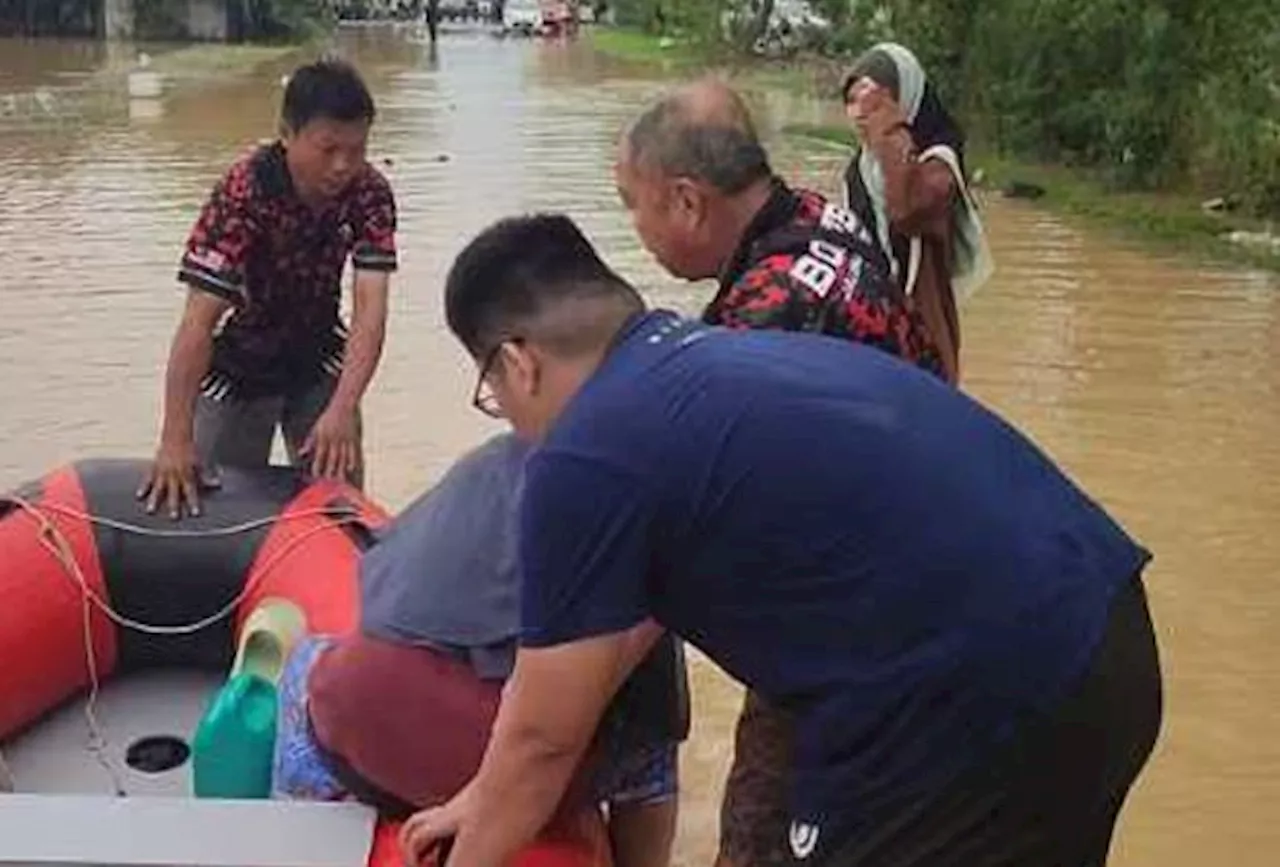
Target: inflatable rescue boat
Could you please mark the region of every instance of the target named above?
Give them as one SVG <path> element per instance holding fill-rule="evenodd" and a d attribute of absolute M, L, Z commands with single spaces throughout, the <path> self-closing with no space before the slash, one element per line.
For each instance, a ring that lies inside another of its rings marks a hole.
<path fill-rule="evenodd" d="M 308 480 L 292 469 L 223 470 L 219 487 L 204 494 L 201 515 L 177 520 L 145 513 L 134 494 L 147 464 L 136 460 L 88 460 L 69 465 L 0 497 L 0 789 L 0 847 L 5 861 L 116 864 L 172 863 L 275 867 L 401 867 L 396 827 L 360 804 L 194 797 L 193 767 L 199 767 L 199 735 L 231 676 L 250 662 L 270 670 L 288 649 L 268 639 L 255 649 L 256 631 L 346 633 L 358 627 L 357 562 L 389 515 L 354 489 L 339 482 Z M 519 855 L 512 867 L 607 867 L 609 858 L 599 822 L 546 835 Z M 225 771 L 224 760 L 205 766 Z"/>

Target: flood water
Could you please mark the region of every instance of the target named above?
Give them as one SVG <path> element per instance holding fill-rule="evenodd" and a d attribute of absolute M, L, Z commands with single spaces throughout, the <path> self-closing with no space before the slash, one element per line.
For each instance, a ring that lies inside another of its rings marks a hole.
<path fill-rule="evenodd" d="M 993 197 L 986 212 L 999 274 L 963 311 L 965 387 L 1031 434 L 1157 554 L 1148 580 L 1167 674 L 1168 713 L 1161 744 L 1121 822 L 1111 862 L 1124 867 L 1198 867 L 1220 859 L 1238 867 L 1271 867 L 1280 855 L 1280 574 L 1280 282 L 1269 276 L 1171 261 Z M 287 58 L 236 80 L 174 90 L 157 101 L 129 101 L 120 70 L 133 51 L 51 42 L 0 43 L 0 358 L 0 487 L 8 488 L 79 456 L 149 454 L 157 432 L 163 365 L 182 299 L 173 276 L 182 243 L 205 193 L 245 144 L 272 135 Z M 577 218 L 610 261 L 660 303 L 693 311 L 709 290 L 673 283 L 637 246 L 610 179 L 613 143 L 623 121 L 661 85 L 622 73 L 571 44 L 500 41 L 481 34 L 446 34 L 436 54 L 391 29 L 344 31 L 339 41 L 367 76 L 381 110 L 370 157 L 384 164 L 401 206 L 402 271 L 396 276 L 386 355 L 366 404 L 371 493 L 396 508 L 430 484 L 457 455 L 495 427 L 469 408 L 474 369 L 447 334 L 440 310 L 441 285 L 452 256 L 470 236 L 494 219 L 525 210 L 564 210 Z M 695 732 L 683 755 L 684 789 L 678 863 L 706 866 L 714 850 L 717 801 L 738 702 L 737 690 L 701 661 L 695 666 Z M 843 155 L 774 137 L 774 163 L 794 180 L 832 190 Z M 760 93 L 760 120 L 767 129 L 821 110 L 801 99 Z"/>

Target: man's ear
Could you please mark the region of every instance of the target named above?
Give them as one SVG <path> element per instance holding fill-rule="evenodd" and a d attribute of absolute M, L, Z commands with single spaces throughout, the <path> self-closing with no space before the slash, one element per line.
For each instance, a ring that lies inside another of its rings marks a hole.
<path fill-rule="evenodd" d="M 502 345 L 501 353 L 506 387 L 521 395 L 533 396 L 540 386 L 541 370 L 543 361 L 541 351 L 527 343 L 508 342 Z"/>
<path fill-rule="evenodd" d="M 689 227 L 695 227 L 701 224 L 706 215 L 706 198 L 699 183 L 689 178 L 681 177 L 674 179 L 671 183 L 671 199 L 673 208 L 680 216 L 681 220 Z"/>

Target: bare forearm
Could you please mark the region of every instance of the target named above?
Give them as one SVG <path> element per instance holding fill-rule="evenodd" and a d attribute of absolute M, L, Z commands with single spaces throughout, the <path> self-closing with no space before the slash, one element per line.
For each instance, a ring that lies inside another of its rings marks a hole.
<path fill-rule="evenodd" d="M 880 132 L 872 137 L 869 145 L 883 170 L 886 212 L 894 223 L 910 222 L 916 211 L 916 173 L 912 171 L 915 151 L 909 132 L 904 127 L 898 126 Z"/>
<path fill-rule="evenodd" d="M 448 867 L 501 867 L 525 844 L 534 839 L 561 805 L 589 804 L 590 776 L 575 772 L 592 764 L 586 757 L 605 705 L 636 665 L 653 647 L 664 631 L 655 621 L 647 620 L 628 630 L 592 640 L 603 649 L 597 682 L 584 675 L 589 703 L 559 722 L 541 707 L 529 713 L 528 704 L 547 701 L 547 690 L 521 671 L 522 661 L 517 661 L 517 673 L 508 681 L 491 742 L 469 793 L 473 801 L 469 816 L 482 818 L 482 826 L 462 825 Z M 533 654 L 522 650 L 526 667 Z"/>
<path fill-rule="evenodd" d="M 208 371 L 212 355 L 213 339 L 211 331 L 183 323 L 177 331 L 172 344 L 166 372 L 164 398 L 164 415 L 161 433 L 161 442 L 177 444 L 190 443 L 193 438 L 193 426 L 194 410 L 201 382 Z"/>
<path fill-rule="evenodd" d="M 385 340 L 385 325 L 380 322 L 361 326 L 357 323 L 349 337 L 344 355 L 343 368 L 332 398 L 332 405 L 353 411 L 362 398 L 379 364 Z"/>
<path fill-rule="evenodd" d="M 354 411 L 362 398 L 379 364 L 384 345 L 387 314 L 388 276 L 384 274 L 357 271 L 352 289 L 354 302 L 351 330 L 344 355 L 343 368 L 333 395 L 330 406 L 345 412 Z"/>
<path fill-rule="evenodd" d="M 925 234 L 945 224 L 953 190 L 953 182 L 949 171 L 943 163 L 933 160 L 922 162 L 906 128 L 897 127 L 873 140 L 872 146 L 882 166 L 884 177 L 886 211 L 895 228 L 908 234 Z"/>
<path fill-rule="evenodd" d="M 512 676 L 507 680 L 492 735 L 480 768 L 471 784 L 445 807 L 418 812 L 406 824 L 402 840 L 412 860 L 421 863 L 435 843 L 448 836 L 456 838 L 447 867 L 503 867 L 521 846 L 534 839 L 562 803 L 569 809 L 588 796 L 589 777 L 575 774 L 591 742 L 607 703 L 635 663 L 632 654 L 644 654 L 662 628 L 642 622 L 635 629 L 591 637 L 553 646 L 520 649 Z M 571 780 L 576 783 L 568 796 Z"/>

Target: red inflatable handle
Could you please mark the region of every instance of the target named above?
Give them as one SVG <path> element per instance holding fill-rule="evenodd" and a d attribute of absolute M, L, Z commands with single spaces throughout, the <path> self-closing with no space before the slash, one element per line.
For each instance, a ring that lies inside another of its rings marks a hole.
<path fill-rule="evenodd" d="M 612 867 L 612 860 L 603 821 L 597 814 L 566 828 L 550 828 L 536 841 L 514 857 L 509 867 Z M 403 823 L 380 819 L 376 825 L 367 867 L 406 867 L 399 845 L 399 835 Z"/>

